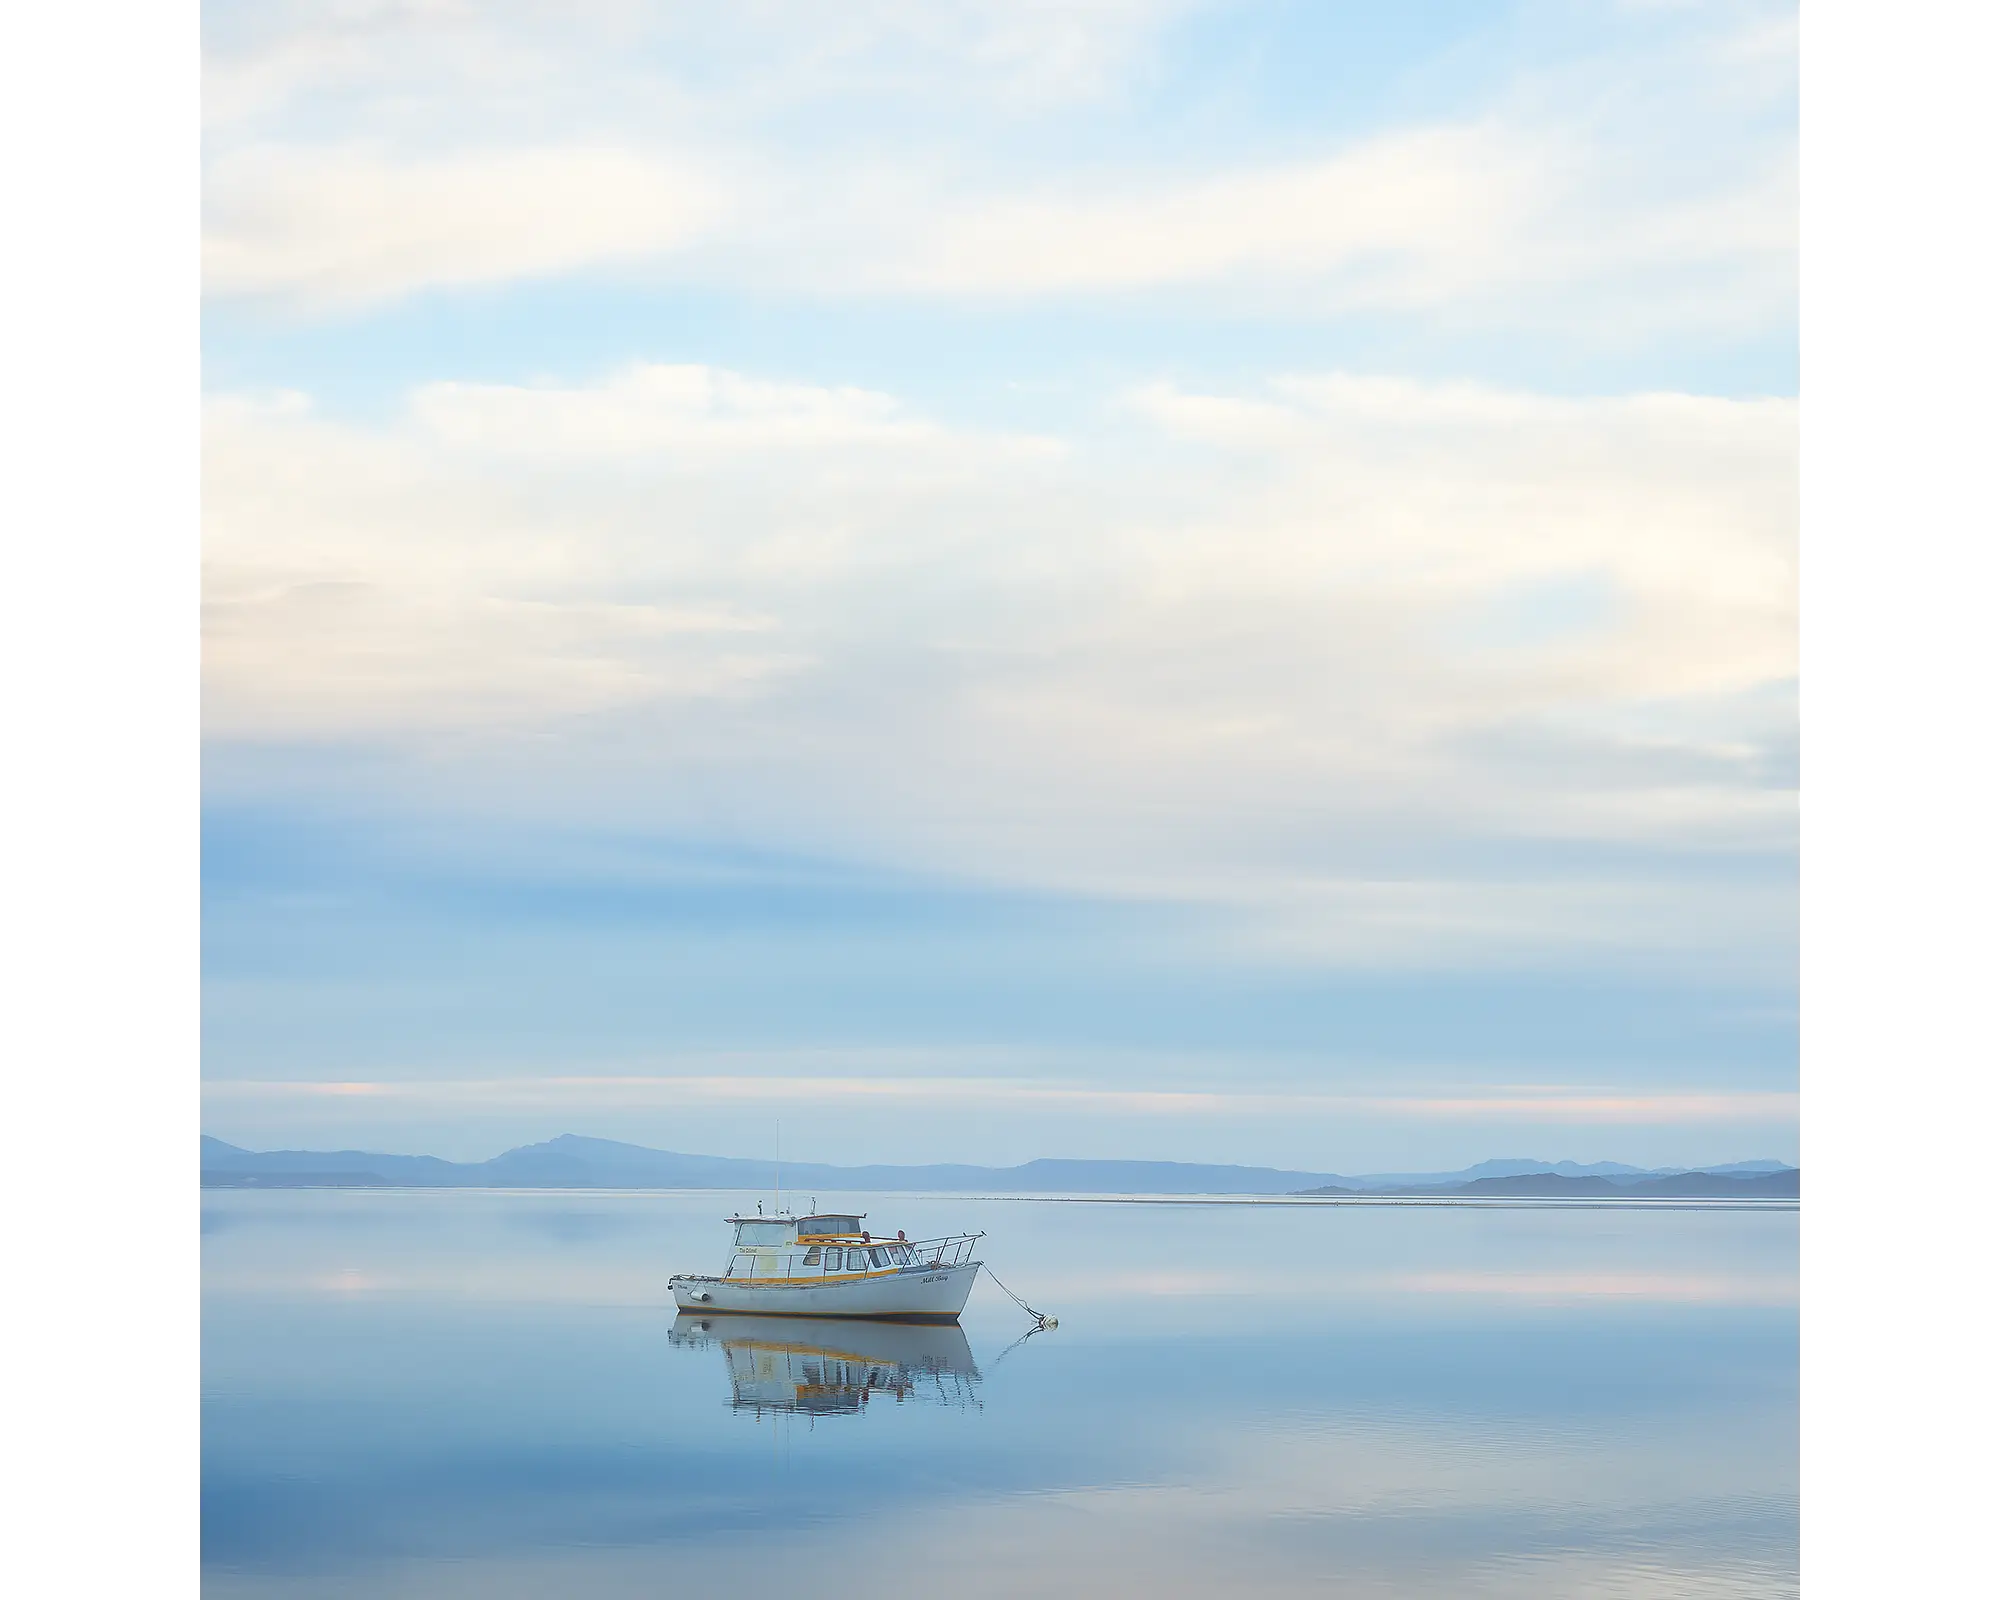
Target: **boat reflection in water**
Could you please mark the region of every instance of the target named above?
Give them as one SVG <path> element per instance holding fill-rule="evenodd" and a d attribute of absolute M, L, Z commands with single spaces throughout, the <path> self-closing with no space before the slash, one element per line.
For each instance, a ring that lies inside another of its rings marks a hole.
<path fill-rule="evenodd" d="M 964 1333 L 955 1323 L 934 1325 L 843 1319 L 787 1319 L 781 1324 L 762 1316 L 681 1313 L 669 1333 L 670 1343 L 685 1348 L 720 1348 L 731 1383 L 730 1409 L 742 1412 L 826 1416 L 862 1413 L 872 1398 L 970 1408 L 978 1406 L 976 1388 L 981 1376 Z"/>

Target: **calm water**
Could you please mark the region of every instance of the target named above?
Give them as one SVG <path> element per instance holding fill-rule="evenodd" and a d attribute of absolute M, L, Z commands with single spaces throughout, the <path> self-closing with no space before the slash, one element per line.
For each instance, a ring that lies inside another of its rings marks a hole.
<path fill-rule="evenodd" d="M 983 1280 L 958 1330 L 678 1325 L 664 1286 L 672 1269 L 719 1270 L 733 1195 L 315 1191 L 204 1195 L 204 1553 L 208 1596 L 612 1597 L 711 1594 L 864 1596 L 1203 1595 L 1773 1596 L 1797 1593 L 1797 1214 L 1793 1212 L 1076 1205 L 898 1196 L 838 1200 L 914 1237 L 979 1226 L 1000 1276 L 1062 1325 L 1016 1344 L 1027 1319 Z"/>

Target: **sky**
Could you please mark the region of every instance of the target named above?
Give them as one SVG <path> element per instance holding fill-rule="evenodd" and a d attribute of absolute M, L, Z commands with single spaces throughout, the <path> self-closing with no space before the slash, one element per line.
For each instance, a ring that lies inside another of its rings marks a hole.
<path fill-rule="evenodd" d="M 568 1131 L 691 1151 L 851 1162 L 1134 1156 L 1353 1171 L 1443 1169 L 1498 1155 L 1686 1165 L 1797 1154 L 1797 16 L 1792 5 L 1151 3 L 550 4 L 279 0 L 204 7 L 204 1127 L 235 1143 L 483 1155 Z"/>

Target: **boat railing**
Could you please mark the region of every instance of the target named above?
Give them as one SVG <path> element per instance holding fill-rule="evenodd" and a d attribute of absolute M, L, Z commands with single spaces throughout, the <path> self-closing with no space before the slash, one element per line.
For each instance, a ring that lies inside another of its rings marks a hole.
<path fill-rule="evenodd" d="M 933 1268 L 960 1266 L 969 1261 L 973 1248 L 985 1235 L 982 1231 L 942 1236 L 925 1240 L 893 1241 L 898 1244 L 905 1244 L 912 1252 L 912 1265 Z"/>

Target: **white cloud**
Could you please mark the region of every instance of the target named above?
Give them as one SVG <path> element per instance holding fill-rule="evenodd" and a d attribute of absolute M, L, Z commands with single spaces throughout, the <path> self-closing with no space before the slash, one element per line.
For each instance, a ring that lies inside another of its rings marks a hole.
<path fill-rule="evenodd" d="M 211 295 L 272 297 L 312 309 L 364 305 L 431 288 L 617 269 L 677 283 L 745 283 L 785 291 L 1019 298 L 1205 288 L 1242 311 L 1276 290 L 1290 314 L 1381 309 L 1615 324 L 1630 338 L 1662 326 L 1755 323 L 1789 310 L 1795 277 L 1796 185 L 1788 158 L 1663 205 L 1613 204 L 1603 193 L 1626 176 L 1579 133 L 1541 134 L 1489 123 L 1424 127 L 1373 137 L 1312 161 L 1245 163 L 1198 176 L 1110 169 L 1091 182 L 996 185 L 992 179 L 870 157 L 829 169 L 811 157 L 700 148 L 699 142 L 474 150 L 452 155 L 397 155 L 381 146 L 260 145 L 218 157 L 208 169 L 203 275 Z"/>
<path fill-rule="evenodd" d="M 206 273 L 211 294 L 269 296 L 304 310 L 363 305 L 434 287 L 613 269 L 661 282 L 789 292 L 1019 298 L 1155 291 L 1200 294 L 1230 313 L 1316 315 L 1374 309 L 1534 327 L 1542 336 L 1633 343 L 1673 329 L 1771 329 L 1791 319 L 1796 272 L 1795 140 L 1784 117 L 1796 48 L 1764 8 L 1638 32 L 1621 50 L 1584 55 L 1539 38 L 1519 52 L 1541 66 L 1469 90 L 1465 105 L 1365 126 L 1306 123 L 1277 136 L 1246 111 L 1220 121 L 1215 139 L 1190 147 L 1179 120 L 1215 86 L 1193 81 L 1178 99 L 1148 99 L 1149 65 L 1182 5 L 1110 0 L 1083 8 L 964 1 L 927 7 L 299 6 L 210 28 Z"/>
<path fill-rule="evenodd" d="M 1676 394 L 1576 399 L 1511 392 L 1465 383 L 1432 385 L 1394 378 L 1336 374 L 1277 379 L 1253 394 L 1205 395 L 1158 383 L 1134 391 L 1129 403 L 1175 435 L 1257 462 L 1271 514 L 1310 519 L 1330 508 L 1366 501 L 1372 514 L 1301 531 L 1324 570 L 1382 574 L 1398 570 L 1438 588 L 1481 586 L 1581 570 L 1600 573 L 1641 593 L 1679 586 L 1753 605 L 1776 600 L 1787 615 L 1795 576 L 1795 403 L 1786 399 L 1733 400 Z M 1703 659 L 1713 687 L 1737 686 L 1769 676 L 1791 658 L 1792 638 L 1784 630 L 1771 642 L 1779 658 L 1750 661 L 1720 650 Z M 1225 527 L 1213 534 L 1216 559 L 1242 571 Z M 1678 668 L 1659 688 L 1689 682 Z"/>
<path fill-rule="evenodd" d="M 288 149 L 268 146 L 231 153 L 209 167 L 202 269 L 210 293 L 277 297 L 322 307 L 368 302 L 436 286 L 495 282 L 659 257 L 696 240 L 722 210 L 715 185 L 683 164 L 612 147 L 486 150 L 452 158 L 398 159 L 379 149 Z"/>
<path fill-rule="evenodd" d="M 639 454 L 666 457 L 738 457 L 755 452 L 886 450 L 936 452 L 961 442 L 935 423 L 911 414 L 892 396 L 868 390 L 767 382 L 698 364 L 639 364 L 631 366 L 599 386 L 528 386 L 447 382 L 425 385 L 411 397 L 410 414 L 419 428 L 447 447 L 524 457 L 605 459 Z M 1058 448 L 1053 440 L 984 440 L 992 448 L 1048 453 Z"/>
<path fill-rule="evenodd" d="M 1332 278 L 1346 297 L 1396 304 L 1425 303 L 1462 290 L 1467 280 L 1491 271 L 1493 251 L 1540 197 L 1547 164 L 1500 127 L 1444 127 L 1384 136 L 1315 163 L 1239 169 L 1164 183 L 1140 173 L 1105 174 L 1098 191 L 1023 198 L 997 194 L 952 208 L 934 231 L 919 236 L 911 262 L 880 267 L 906 287 L 937 291 L 1015 294 L 1126 289 L 1247 277 Z"/>
<path fill-rule="evenodd" d="M 849 0 L 835 7 L 809 0 L 747 0 L 721 7 L 692 0 L 485 0 L 475 7 L 452 0 L 270 0 L 252 5 L 218 0 L 204 9 L 204 117 L 212 133 L 267 126 L 304 106 L 372 110 L 387 106 L 406 120 L 446 103 L 461 121 L 613 110 L 622 118 L 685 111 L 712 125 L 787 108 L 885 102 L 954 108 L 997 105 L 1035 112 L 1115 95 L 1145 61 L 1160 30 L 1200 0 L 935 0 L 914 7 L 903 0 Z"/>
<path fill-rule="evenodd" d="M 1648 162 L 1588 127 L 1491 119 L 1420 126 L 1367 137 L 1314 161 L 1244 164 L 1198 176 L 1123 170 L 1026 193 L 941 194 L 905 247 L 839 255 L 855 286 L 937 294 L 1015 297 L 1205 288 L 1233 307 L 1294 315 L 1372 310 L 1444 312 L 1470 322 L 1522 321 L 1539 328 L 1633 341 L 1666 327 L 1764 326 L 1790 314 L 1796 279 L 1796 171 L 1788 146 L 1697 185 L 1663 191 L 1640 176 Z"/>
<path fill-rule="evenodd" d="M 982 469 L 1029 464 L 1057 453 L 1050 440 L 954 433 L 875 392 L 767 382 L 705 367 L 634 365 L 591 387 L 436 384 L 415 390 L 400 424 L 379 431 L 320 420 L 300 395 L 216 398 L 207 409 L 205 662 L 211 732 L 250 737 L 530 726 L 544 719 L 666 702 L 739 698 L 803 668 L 817 648 L 811 628 L 778 625 L 765 602 L 807 583 L 854 578 L 857 567 L 900 559 L 879 544 L 912 496 L 974 495 Z M 839 505 L 889 526 L 824 525 L 824 512 Z"/>
<path fill-rule="evenodd" d="M 946 425 L 883 396 L 685 367 L 625 369 L 597 385 L 428 387 L 389 425 L 337 424 L 288 399 L 213 405 L 207 445 L 208 729 L 218 741 L 342 739 L 424 751 L 429 782 L 464 785 L 457 800 L 652 826 L 702 826 L 719 813 L 749 837 L 1004 881 L 1238 904 L 1245 952 L 1310 962 L 1556 948 L 1786 950 L 1790 889 L 1612 876 L 1570 883 L 1425 863 L 1440 841 L 1527 838 L 1642 850 L 1787 852 L 1795 807 L 1786 776 L 1796 655 L 1793 405 L 1663 395 L 1576 400 L 1330 373 L 1212 394 L 1154 385 L 1066 447 Z"/>
<path fill-rule="evenodd" d="M 1797 1120 L 1800 1100 L 1795 1093 L 1766 1091 L 1611 1090 L 1589 1085 L 1538 1090 L 1382 1094 L 1253 1089 L 1175 1090 L 1081 1087 L 1065 1078 L 941 1076 L 928 1061 L 919 1070 L 896 1076 L 793 1075 L 743 1070 L 741 1062 L 724 1074 L 689 1070 L 670 1073 L 365 1080 L 211 1080 L 203 1085 L 204 1098 L 216 1106 L 247 1102 L 404 1102 L 432 1109 L 537 1107 L 580 1113 L 632 1108 L 770 1104 L 806 1111 L 852 1103 L 987 1111 L 1033 1109 L 1172 1118 L 1241 1116 L 1368 1117 L 1474 1123 L 1616 1126 L 1785 1123 Z"/>

